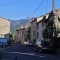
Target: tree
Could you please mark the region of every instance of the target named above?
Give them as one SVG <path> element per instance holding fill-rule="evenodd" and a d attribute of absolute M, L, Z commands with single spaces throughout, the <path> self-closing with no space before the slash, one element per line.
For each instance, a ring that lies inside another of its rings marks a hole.
<path fill-rule="evenodd" d="M 9 33 L 9 36 L 8 45 L 11 45 L 11 42 L 13 42 L 13 35 Z"/>
<path fill-rule="evenodd" d="M 30 41 L 30 37 L 31 33 L 30 35 L 31 31 L 31 27 L 29 27 L 28 30 L 28 35 L 27 36 Z"/>

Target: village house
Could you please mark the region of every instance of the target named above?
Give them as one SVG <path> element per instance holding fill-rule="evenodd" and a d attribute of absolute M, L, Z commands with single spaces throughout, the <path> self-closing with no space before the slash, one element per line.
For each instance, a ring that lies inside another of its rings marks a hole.
<path fill-rule="evenodd" d="M 7 38 L 9 40 L 10 27 L 10 21 L 7 20 L 7 19 L 0 17 L 0 38 Z"/>
<path fill-rule="evenodd" d="M 15 38 L 15 41 L 20 43 L 23 44 L 26 42 L 30 41 L 30 24 L 25 24 L 27 25 L 22 26 L 16 30 L 17 32 L 17 34 Z"/>
<path fill-rule="evenodd" d="M 59 9 L 54 11 L 54 15 L 53 20 L 52 19 L 52 15 L 53 17 L 52 11 L 48 14 L 45 15 L 43 23 L 45 24 L 43 24 L 44 26 L 43 25 L 44 30 L 50 27 L 48 26 L 51 25 L 52 25 L 53 22 L 53 28 L 56 28 L 56 33 L 59 29 L 60 31 L 60 13 L 59 15 L 60 11 Z M 51 24 L 50 21 L 52 21 Z M 60 34 L 56 35 L 59 36 L 59 35 Z M 54 37 L 54 34 L 53 35 Z M 50 23 L 50 24 L 49 24 L 49 23 Z"/>
<path fill-rule="evenodd" d="M 36 40 L 38 41 L 39 39 L 39 41 L 43 40 L 42 31 L 43 31 L 42 24 L 42 20 L 44 16 L 41 16 L 37 18 L 37 30 L 36 34 L 37 32 L 36 37 L 37 35 Z"/>
<path fill-rule="evenodd" d="M 46 14 L 46 15 L 43 16 L 37 17 L 31 21 L 31 40 L 33 42 L 35 38 L 36 40 L 43 40 L 44 38 L 45 40 L 50 40 L 48 38 L 46 38 L 47 37 L 47 34 L 48 34 L 46 30 L 46 28 L 48 26 L 48 21 L 52 20 L 52 15 L 51 12 Z M 60 16 L 58 16 L 59 15 L 59 12 L 60 10 L 59 9 L 55 11 L 55 14 L 56 16 L 55 17 L 54 23 L 56 25 L 56 27 L 59 27 L 60 28 L 60 23 L 59 20 L 57 20 Z M 46 31 L 45 33 L 46 33 L 44 36 L 44 33 L 43 34 L 44 30 Z M 58 17 L 57 16 L 58 16 Z M 46 39 L 45 38 L 46 38 Z"/>
<path fill-rule="evenodd" d="M 50 21 L 52 19 L 52 14 L 51 13 L 49 13 L 45 15 L 35 19 L 37 19 L 37 24 L 36 25 L 37 25 L 36 31 L 37 30 L 37 34 L 36 35 L 37 36 L 36 39 L 40 40 L 39 39 L 43 40 L 44 36 L 43 35 L 44 30 L 46 30 L 48 25 L 48 21 Z M 60 28 L 60 23 L 58 19 L 60 19 L 59 17 L 60 15 L 59 15 L 59 11 L 60 11 L 59 9 L 55 11 L 55 20 L 54 20 L 54 23 L 56 25 L 56 28 L 58 28 L 59 29 Z M 38 39 L 37 37 L 39 37 L 40 36 L 40 38 Z M 46 31 L 45 33 L 47 33 Z M 47 35 L 47 34 L 44 34 Z M 41 38 L 42 37 L 42 39 Z"/>
<path fill-rule="evenodd" d="M 42 21 L 44 17 L 45 16 L 42 16 L 34 18 L 31 22 L 31 39 L 30 39 L 33 43 L 34 41 L 35 40 L 43 40 L 42 33 L 43 28 L 42 27 Z"/>
<path fill-rule="evenodd" d="M 31 22 L 31 35 L 30 39 L 32 43 L 36 38 L 36 34 L 37 24 L 36 26 L 37 22 L 37 19 L 35 17 Z"/>
<path fill-rule="evenodd" d="M 15 31 L 17 31 L 16 39 L 15 37 L 16 42 L 23 44 L 24 44 L 25 39 L 24 35 L 25 29 L 25 27 L 20 27 L 22 28 L 19 28 Z"/>
<path fill-rule="evenodd" d="M 47 31 L 46 31 L 46 27 L 48 26 L 48 22 L 49 22 L 49 20 L 51 20 L 52 18 L 51 12 L 46 14 L 46 15 L 43 15 L 44 16 L 36 17 L 36 18 L 33 18 L 33 20 L 31 21 L 31 33 L 30 33 L 30 40 L 29 41 L 34 42 L 34 40 L 44 40 L 45 39 L 45 40 L 50 40 L 48 39 L 50 37 L 46 38 L 47 37 Z M 26 26 L 22 28 L 17 29 L 17 41 L 21 42 L 21 41 L 24 41 L 25 42 L 28 39 L 28 36 L 27 36 L 27 29 Z M 58 15 L 55 18 L 55 21 L 54 20 L 56 27 L 59 27 L 60 28 L 60 24 L 59 21 L 60 21 L 60 15 L 59 15 L 59 12 L 60 10 L 57 10 L 55 11 L 56 14 L 55 15 Z M 44 29 L 46 31 L 45 33 L 43 33 L 44 32 Z M 59 19 L 58 21 L 57 19 Z M 58 16 L 58 17 L 57 17 Z M 46 33 L 46 34 L 45 34 Z M 45 35 L 44 34 L 45 34 Z M 46 38 L 46 39 L 45 38 Z"/>
<path fill-rule="evenodd" d="M 60 9 L 58 9 L 53 12 L 51 11 L 48 16 L 49 17 L 45 16 L 43 23 L 44 24 L 43 28 L 44 28 L 43 33 L 44 31 L 43 37 L 45 40 L 50 41 L 49 46 L 56 49 L 57 53 L 60 54 Z M 53 13 L 54 13 L 54 14 L 53 15 Z M 46 19 L 46 17 L 47 17 L 47 18 Z M 52 17 L 53 17 L 53 18 L 52 19 Z M 46 27 L 44 27 L 44 26 L 45 26 Z"/>

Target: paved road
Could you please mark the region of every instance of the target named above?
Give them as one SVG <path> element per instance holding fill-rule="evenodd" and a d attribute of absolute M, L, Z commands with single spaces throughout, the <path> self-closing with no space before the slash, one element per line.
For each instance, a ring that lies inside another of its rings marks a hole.
<path fill-rule="evenodd" d="M 3 50 L 4 52 L 3 57 L 8 59 L 15 60 L 15 59 L 18 60 L 60 60 L 60 57 L 48 54 L 44 54 L 35 52 L 34 47 L 26 46 L 19 45 L 16 45 L 8 47 Z"/>

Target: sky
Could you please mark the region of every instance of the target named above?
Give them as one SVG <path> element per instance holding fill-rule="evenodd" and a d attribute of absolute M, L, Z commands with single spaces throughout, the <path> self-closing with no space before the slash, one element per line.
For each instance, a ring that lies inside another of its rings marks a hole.
<path fill-rule="evenodd" d="M 25 19 L 28 17 L 28 18 L 37 17 L 42 16 L 40 15 L 45 15 L 45 14 L 50 12 L 52 9 L 52 0 L 46 0 L 44 0 L 40 7 L 38 9 L 37 8 L 42 1 L 43 0 L 0 0 L 0 17 L 2 17 L 8 19 L 14 20 Z M 60 0 L 55 0 L 55 7 L 56 9 L 60 8 Z M 36 9 L 38 10 L 32 15 L 31 15 Z M 47 1 L 48 1 L 48 5 L 47 2 Z"/>

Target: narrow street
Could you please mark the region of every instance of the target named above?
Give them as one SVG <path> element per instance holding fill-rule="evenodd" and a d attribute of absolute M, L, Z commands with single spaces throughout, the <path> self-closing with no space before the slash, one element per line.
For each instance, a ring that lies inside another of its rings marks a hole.
<path fill-rule="evenodd" d="M 48 54 L 39 53 L 35 52 L 34 47 L 26 46 L 18 45 L 14 45 L 16 46 L 11 46 L 4 49 L 3 51 L 4 53 L 3 52 L 3 57 L 4 59 L 17 60 L 60 60 L 60 58 L 59 57 Z"/>
<path fill-rule="evenodd" d="M 60 60 L 60 1 L 58 0 L 0 0 L 0 60 Z M 35 46 L 32 46 L 33 45 Z"/>

